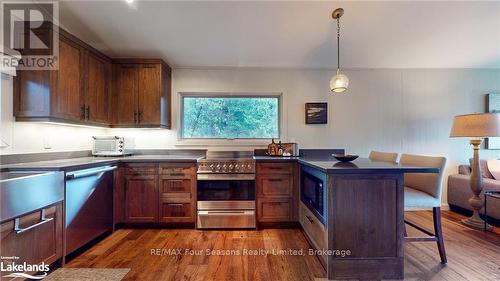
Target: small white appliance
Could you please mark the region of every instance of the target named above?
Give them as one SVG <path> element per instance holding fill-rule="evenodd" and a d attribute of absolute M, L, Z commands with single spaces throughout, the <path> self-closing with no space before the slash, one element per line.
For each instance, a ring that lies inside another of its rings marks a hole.
<path fill-rule="evenodd" d="M 131 155 L 132 153 L 130 149 L 132 148 L 132 140 L 127 138 L 116 136 L 93 136 L 93 145 L 92 154 L 95 156 L 118 156 Z"/>

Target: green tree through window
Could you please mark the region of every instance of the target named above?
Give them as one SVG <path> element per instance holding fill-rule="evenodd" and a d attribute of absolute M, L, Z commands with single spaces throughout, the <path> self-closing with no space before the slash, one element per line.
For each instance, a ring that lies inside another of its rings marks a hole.
<path fill-rule="evenodd" d="M 234 96 L 218 97 L 182 96 L 182 138 L 189 138 L 233 139 L 243 138 L 247 139 L 264 138 L 279 138 L 279 97 L 275 96 L 233 97 Z"/>

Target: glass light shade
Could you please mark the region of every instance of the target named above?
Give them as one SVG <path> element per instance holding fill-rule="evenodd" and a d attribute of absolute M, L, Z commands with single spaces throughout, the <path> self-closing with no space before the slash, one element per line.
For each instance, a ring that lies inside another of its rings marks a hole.
<path fill-rule="evenodd" d="M 338 70 L 337 73 L 330 81 L 330 88 L 332 92 L 339 93 L 343 92 L 347 89 L 349 84 L 349 80 L 347 76 L 343 74 L 341 74 Z"/>

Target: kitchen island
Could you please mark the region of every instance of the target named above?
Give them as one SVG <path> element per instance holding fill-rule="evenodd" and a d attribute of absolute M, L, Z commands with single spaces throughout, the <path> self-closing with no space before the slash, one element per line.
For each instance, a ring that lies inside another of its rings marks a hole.
<path fill-rule="evenodd" d="M 326 265 L 328 279 L 402 279 L 404 275 L 404 173 L 438 173 L 440 169 L 428 167 L 416 167 L 380 162 L 374 162 L 367 159 L 359 159 L 349 163 L 330 161 L 309 161 L 305 159 L 298 159 L 300 164 L 307 169 L 314 169 L 324 174 L 326 179 L 326 216 L 324 249 L 318 249 Z M 309 216 L 305 223 L 318 223 Z M 308 234 L 308 226 L 305 225 L 306 234 L 311 235 L 311 230 Z M 313 241 L 316 237 L 310 237 Z"/>

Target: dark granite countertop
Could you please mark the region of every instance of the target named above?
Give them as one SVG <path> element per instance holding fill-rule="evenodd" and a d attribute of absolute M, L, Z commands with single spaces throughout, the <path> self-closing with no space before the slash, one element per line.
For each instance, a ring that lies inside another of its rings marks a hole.
<path fill-rule="evenodd" d="M 277 161 L 290 162 L 296 161 L 300 158 L 297 156 L 286 157 L 276 156 L 255 156 L 253 157 L 256 161 L 263 162 L 275 162 Z"/>
<path fill-rule="evenodd" d="M 39 171 L 62 170 L 66 171 L 89 168 L 120 163 L 126 163 L 163 162 L 194 162 L 205 157 L 201 155 L 168 155 L 138 155 L 119 157 L 84 157 L 56 160 L 33 162 L 4 165 L 0 167 L 2 171 L 8 170 L 9 171 Z"/>
<path fill-rule="evenodd" d="M 348 163 L 338 161 L 329 156 L 325 156 L 324 158 L 312 157 L 290 157 L 254 156 L 254 159 L 259 162 L 290 162 L 297 161 L 301 164 L 306 165 L 326 173 L 346 174 L 361 173 L 382 173 L 399 171 L 406 173 L 439 173 L 439 168 L 405 166 L 384 162 L 371 161 L 371 160 L 364 158 L 360 158 Z"/>
<path fill-rule="evenodd" d="M 406 166 L 398 164 L 394 164 L 386 162 L 371 161 L 371 160 L 364 158 L 359 158 L 355 160 L 347 163 L 333 160 L 331 161 L 319 161 L 307 159 L 299 159 L 299 163 L 303 164 L 322 171 L 323 172 L 333 174 L 348 174 L 371 173 L 388 173 L 392 172 L 415 173 L 438 173 L 440 168 L 426 167 Z"/>

